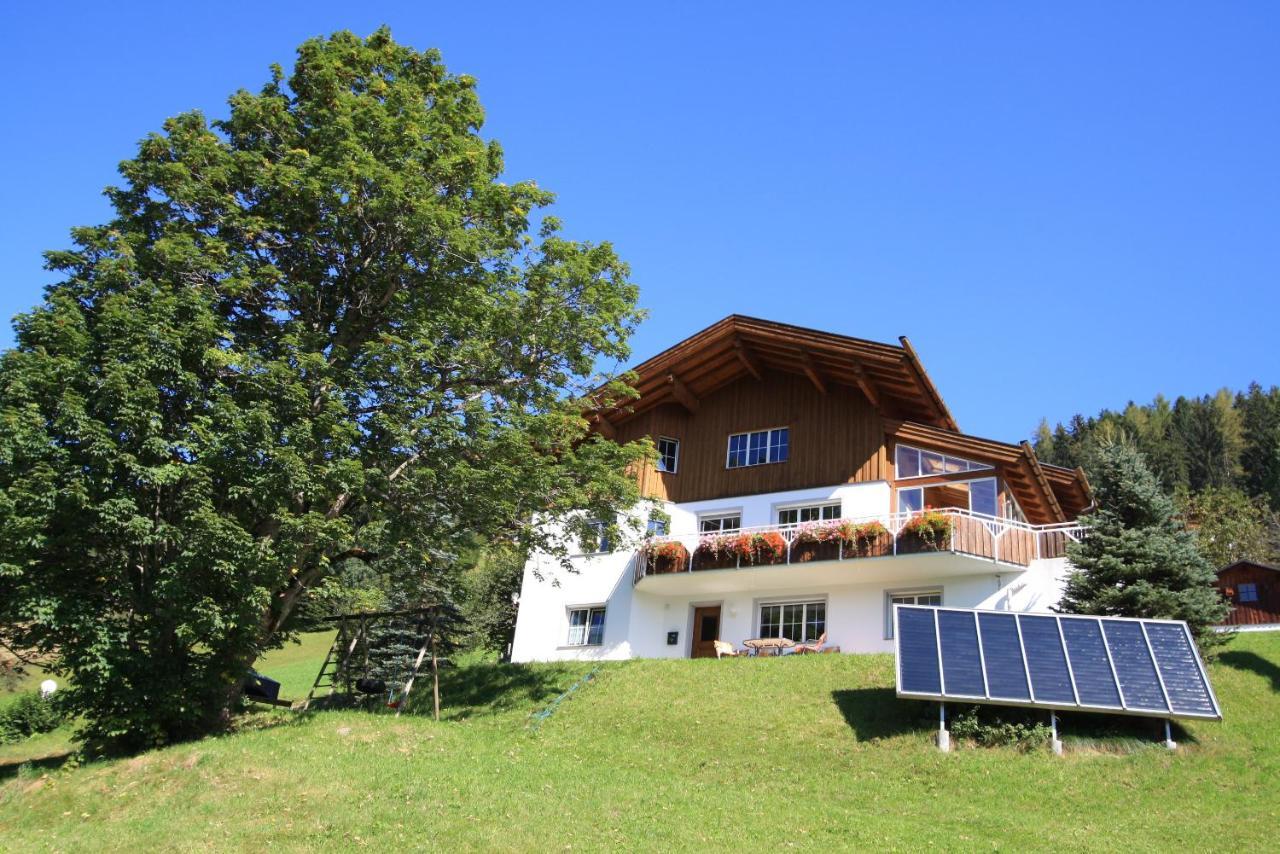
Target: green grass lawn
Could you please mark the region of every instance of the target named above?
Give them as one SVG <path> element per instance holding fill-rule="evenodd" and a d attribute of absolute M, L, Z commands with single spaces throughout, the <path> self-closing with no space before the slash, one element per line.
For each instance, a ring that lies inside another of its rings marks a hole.
<path fill-rule="evenodd" d="M 773 660 L 641 661 L 606 665 L 538 725 L 530 717 L 593 668 L 587 665 L 507 666 L 477 663 L 445 672 L 443 719 L 352 712 L 257 714 L 239 734 L 55 773 L 29 769 L 0 785 L 0 838 L 7 849 L 259 849 L 265 843 L 292 850 L 358 846 L 508 850 L 584 848 L 705 849 L 852 848 L 1242 850 L 1269 848 L 1280 809 L 1274 794 L 1280 772 L 1280 633 L 1238 636 L 1211 669 L 1226 721 L 1187 724 L 1176 754 L 1159 748 L 1156 721 L 1132 729 L 1123 749 L 1098 749 L 1097 726 L 1066 720 L 1067 755 L 964 747 L 944 756 L 931 745 L 935 705 L 895 699 L 890 656 L 817 656 Z M 414 708 L 429 710 L 429 681 Z"/>

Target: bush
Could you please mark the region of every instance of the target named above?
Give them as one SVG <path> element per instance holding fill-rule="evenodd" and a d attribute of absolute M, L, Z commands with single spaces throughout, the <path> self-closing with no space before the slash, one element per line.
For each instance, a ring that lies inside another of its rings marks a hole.
<path fill-rule="evenodd" d="M 1051 737 L 1051 730 L 1048 725 L 1031 720 L 1028 715 L 1019 720 L 1006 720 L 992 710 L 975 707 L 952 718 L 950 729 L 953 738 L 966 739 L 985 747 L 1009 746 L 1028 751 L 1047 745 Z"/>
<path fill-rule="evenodd" d="M 58 728 L 65 720 L 66 716 L 55 700 L 42 698 L 37 691 L 23 694 L 8 706 L 0 710 L 0 743 L 14 743 L 34 735 L 51 731 Z"/>

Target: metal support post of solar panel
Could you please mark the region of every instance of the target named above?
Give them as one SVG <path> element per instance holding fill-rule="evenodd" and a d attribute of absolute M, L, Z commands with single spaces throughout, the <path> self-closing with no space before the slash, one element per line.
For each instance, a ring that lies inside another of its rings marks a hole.
<path fill-rule="evenodd" d="M 1171 718 L 1221 720 L 1222 713 L 1187 625 L 1181 621 L 1050 614 L 896 605 L 893 613 L 898 697 Z"/>

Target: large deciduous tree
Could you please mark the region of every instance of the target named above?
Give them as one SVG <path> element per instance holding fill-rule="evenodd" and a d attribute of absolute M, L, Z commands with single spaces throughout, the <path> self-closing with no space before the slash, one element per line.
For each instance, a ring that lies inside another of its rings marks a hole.
<path fill-rule="evenodd" d="M 553 197 L 532 183 L 502 183 L 502 150 L 479 135 L 483 115 L 472 78 L 448 73 L 435 51 L 415 52 L 380 31 L 365 40 L 346 32 L 302 44 L 291 76 L 276 68 L 261 91 L 233 94 L 227 119 L 211 122 L 195 111 L 171 119 L 119 168 L 124 181 L 107 192 L 115 217 L 105 225 L 74 229 L 72 250 L 47 253 L 49 268 L 62 275 L 39 306 L 16 321 L 17 343 L 0 361 L 0 644 L 46 657 L 73 680 L 69 699 L 88 721 L 84 736 L 94 746 L 133 748 L 202 734 L 223 725 L 238 698 L 240 680 L 260 652 L 282 640 L 297 602 L 345 557 L 376 558 L 411 582 L 447 567 L 460 544 L 493 538 L 555 553 L 565 546 L 538 520 L 583 507 L 600 519 L 637 498 L 626 468 L 648 449 L 608 443 L 588 434 L 581 396 L 599 383 L 595 364 L 623 360 L 638 314 L 627 269 L 608 244 L 568 241 L 552 218 L 530 221 Z"/>
<path fill-rule="evenodd" d="M 1068 557 L 1075 568 L 1067 582 L 1060 607 L 1064 612 L 1186 620 L 1202 646 L 1213 639 L 1210 627 L 1226 616 L 1227 607 L 1213 584 L 1216 572 L 1197 548 L 1195 533 L 1186 530 L 1176 517 L 1173 500 L 1167 496 L 1137 450 L 1128 444 L 1116 443 L 1097 447 L 1091 468 L 1098 509 L 1081 520 L 1090 528 L 1082 541 L 1068 546 Z"/>

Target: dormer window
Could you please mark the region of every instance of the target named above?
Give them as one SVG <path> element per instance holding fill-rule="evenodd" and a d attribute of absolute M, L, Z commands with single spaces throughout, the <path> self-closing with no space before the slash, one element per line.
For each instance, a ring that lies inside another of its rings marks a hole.
<path fill-rule="evenodd" d="M 784 462 L 789 459 L 789 428 L 784 427 L 745 433 L 729 435 L 726 468 L 734 468 Z"/>
<path fill-rule="evenodd" d="M 667 437 L 660 437 L 657 442 L 658 457 L 657 462 L 657 471 L 672 474 L 677 472 L 679 457 L 679 440 Z"/>

